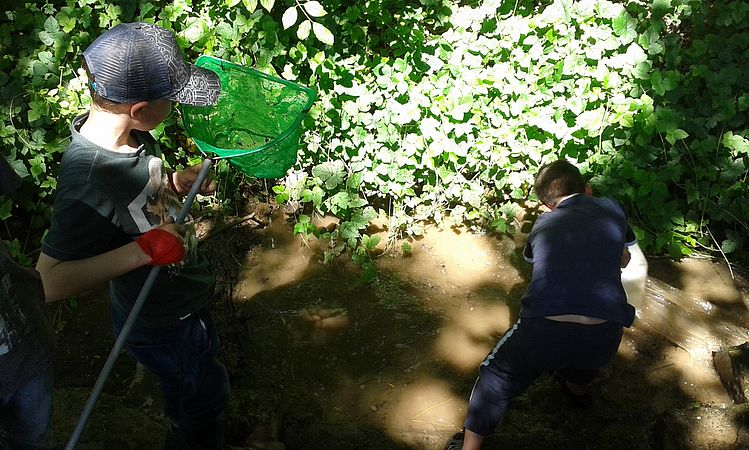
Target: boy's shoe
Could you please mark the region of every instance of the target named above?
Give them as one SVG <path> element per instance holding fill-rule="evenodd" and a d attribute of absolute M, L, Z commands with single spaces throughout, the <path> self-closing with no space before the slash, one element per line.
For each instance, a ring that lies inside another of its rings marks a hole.
<path fill-rule="evenodd" d="M 464 439 L 464 432 L 458 432 L 449 439 L 444 449 L 445 450 L 461 450 L 463 445 Z"/>
<path fill-rule="evenodd" d="M 587 408 L 591 405 L 593 400 L 591 395 L 587 392 L 580 394 L 572 392 L 568 385 L 566 380 L 565 380 L 557 374 L 555 374 L 555 378 L 562 390 L 566 399 L 574 406 L 582 409 Z"/>

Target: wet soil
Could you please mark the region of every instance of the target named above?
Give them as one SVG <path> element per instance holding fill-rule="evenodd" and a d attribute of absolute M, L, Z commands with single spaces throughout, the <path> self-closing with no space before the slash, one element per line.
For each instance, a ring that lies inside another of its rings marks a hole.
<path fill-rule="evenodd" d="M 203 248 L 213 260 L 219 280 L 212 309 L 223 345 L 221 357 L 231 376 L 232 396 L 228 419 L 228 440 L 233 448 L 305 449 L 441 449 L 448 438 L 461 428 L 469 395 L 480 362 L 517 317 L 520 297 L 528 281 L 529 268 L 520 255 L 524 235 L 511 238 L 472 234 L 464 230 L 430 230 L 421 238 L 410 242 L 411 252 L 403 255 L 399 243 L 380 247 L 377 280 L 365 284 L 360 270 L 345 257 L 328 264 L 318 262 L 325 243 L 294 237 L 283 212 L 260 204 L 234 225 L 203 220 L 199 229 Z M 617 358 L 593 385 L 594 403 L 582 411 L 569 404 L 551 377 L 543 377 L 513 404 L 505 421 L 487 441 L 486 449 L 702 449 L 749 448 L 746 413 L 742 405 L 732 405 L 711 363 L 711 352 L 749 340 L 748 289 L 746 273 L 734 268 L 733 279 L 725 262 L 693 259 L 678 263 L 651 259 L 647 294 L 634 326 L 627 330 Z M 59 331 L 59 348 L 55 361 L 56 379 L 54 441 L 64 447 L 113 343 L 107 302 L 95 294 L 49 310 Z M 153 378 L 123 352 L 79 441 L 79 449 L 156 449 L 162 446 L 167 427 L 158 390 Z"/>

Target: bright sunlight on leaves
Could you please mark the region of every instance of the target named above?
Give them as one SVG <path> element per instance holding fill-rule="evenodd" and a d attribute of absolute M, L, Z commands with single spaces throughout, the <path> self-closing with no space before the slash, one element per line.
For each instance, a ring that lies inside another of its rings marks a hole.
<path fill-rule="evenodd" d="M 334 37 L 332 33 L 324 26 L 320 23 L 314 22 L 312 26 L 315 37 L 322 42 L 328 45 L 334 45 Z"/>
<path fill-rule="evenodd" d="M 298 12 L 296 6 L 292 6 L 287 9 L 284 13 L 282 17 L 282 24 L 285 30 L 296 24 L 298 17 Z"/>
<path fill-rule="evenodd" d="M 298 39 L 303 40 L 305 40 L 309 37 L 312 26 L 312 22 L 310 20 L 306 20 L 300 24 L 297 30 L 297 35 Z"/>
<path fill-rule="evenodd" d="M 327 13 L 321 4 L 317 1 L 313 0 L 305 3 L 303 7 L 309 16 L 314 17 L 324 17 Z"/>

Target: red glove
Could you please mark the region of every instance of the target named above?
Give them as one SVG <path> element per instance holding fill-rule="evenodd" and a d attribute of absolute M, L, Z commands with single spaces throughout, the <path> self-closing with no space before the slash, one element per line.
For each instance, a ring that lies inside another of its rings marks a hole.
<path fill-rule="evenodd" d="M 177 237 L 167 231 L 158 228 L 154 228 L 134 240 L 144 253 L 151 257 L 150 265 L 158 266 L 167 265 L 180 262 L 184 259 L 185 253 L 183 245 Z"/>

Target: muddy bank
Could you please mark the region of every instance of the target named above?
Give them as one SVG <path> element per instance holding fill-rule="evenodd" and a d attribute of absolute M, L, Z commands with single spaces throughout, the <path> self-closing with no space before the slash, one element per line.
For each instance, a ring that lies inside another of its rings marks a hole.
<path fill-rule="evenodd" d="M 514 240 L 447 230 L 429 230 L 423 238 L 411 242 L 412 253 L 404 255 L 389 247 L 377 261 L 378 279 L 365 285 L 357 268 L 344 259 L 325 266 L 318 261 L 319 243 L 294 238 L 282 214 L 266 212 L 237 226 L 221 229 L 203 243 L 220 276 L 213 309 L 223 343 L 222 357 L 230 373 L 233 391 L 229 420 L 231 445 L 241 448 L 333 449 L 441 449 L 447 438 L 460 428 L 477 366 L 516 317 L 529 268 L 519 255 L 523 236 Z M 741 416 L 722 388 L 708 356 L 715 348 L 745 339 L 747 288 L 745 273 L 737 270 L 737 280 L 731 279 L 724 262 L 651 260 L 648 296 L 633 327 L 628 330 L 616 361 L 595 384 L 597 395 L 594 405 L 584 412 L 570 407 L 551 378 L 543 378 L 516 402 L 485 448 L 655 449 L 666 448 L 741 448 L 749 445 Z M 81 300 L 72 310 L 60 310 L 60 351 L 55 361 L 57 394 L 55 434 L 58 443 L 66 440 L 112 344 L 107 303 L 96 300 Z M 81 448 L 160 448 L 166 428 L 157 388 L 148 374 L 139 373 L 129 356 L 123 354 L 81 440 Z"/>

